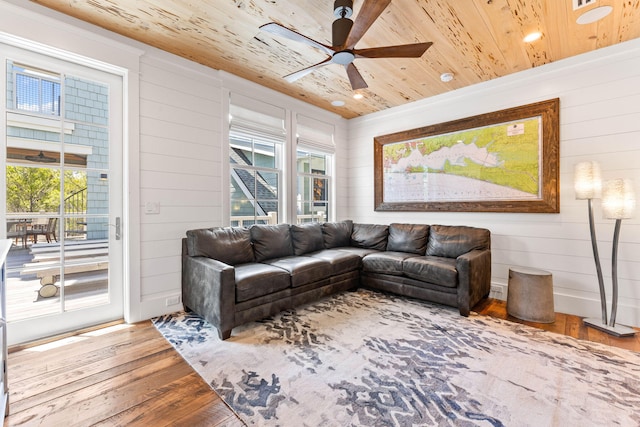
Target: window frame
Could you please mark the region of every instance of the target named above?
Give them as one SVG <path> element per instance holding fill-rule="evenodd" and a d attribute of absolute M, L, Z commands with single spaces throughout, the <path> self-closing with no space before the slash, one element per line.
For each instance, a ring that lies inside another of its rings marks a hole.
<path fill-rule="evenodd" d="M 20 63 L 12 63 L 13 83 L 13 94 L 14 110 L 21 112 L 49 117 L 60 117 L 62 104 L 61 98 L 63 93 L 62 75 L 55 75 L 51 72 L 42 70 Z M 19 97 L 19 89 L 18 76 L 25 76 L 25 77 L 38 80 L 38 103 L 37 101 L 38 110 L 20 108 Z M 54 110 L 44 109 L 43 88 L 43 82 L 47 82 L 58 88 L 57 99 L 52 99 L 52 105 L 58 107 Z"/>
<path fill-rule="evenodd" d="M 296 142 L 295 159 L 296 166 L 295 180 L 296 208 L 295 223 L 318 222 L 330 222 L 333 218 L 333 173 L 334 153 L 330 153 L 318 149 L 312 148 L 300 142 L 298 137 Z M 302 158 L 298 156 L 301 152 L 311 156 L 324 157 L 324 170 L 321 174 L 319 169 L 310 168 L 309 172 L 300 171 L 299 167 L 299 162 Z M 326 182 L 324 190 L 325 194 L 324 198 L 317 200 L 315 199 L 316 189 L 316 180 L 320 179 Z M 304 208 L 306 204 L 313 206 L 317 204 L 324 204 L 324 216 L 316 215 L 322 210 L 306 212 Z M 308 190 L 310 197 L 305 199 L 306 191 L 300 192 L 300 181 L 305 181 L 310 180 L 311 187 Z M 300 200 L 297 196 L 301 196 Z"/>

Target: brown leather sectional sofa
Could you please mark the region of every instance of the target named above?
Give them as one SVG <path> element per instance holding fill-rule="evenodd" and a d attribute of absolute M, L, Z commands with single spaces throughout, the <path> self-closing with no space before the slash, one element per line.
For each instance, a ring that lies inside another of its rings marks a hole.
<path fill-rule="evenodd" d="M 190 230 L 183 240 L 182 257 L 182 292 L 185 309 L 194 311 L 216 327 L 222 340 L 228 338 L 235 326 L 270 316 L 287 309 L 316 300 L 327 295 L 361 286 L 457 307 L 461 315 L 467 316 L 474 305 L 489 294 L 491 273 L 490 231 L 486 229 L 462 226 L 411 224 L 355 224 L 351 221 L 295 225 L 254 225 L 249 228 L 231 227 Z"/>

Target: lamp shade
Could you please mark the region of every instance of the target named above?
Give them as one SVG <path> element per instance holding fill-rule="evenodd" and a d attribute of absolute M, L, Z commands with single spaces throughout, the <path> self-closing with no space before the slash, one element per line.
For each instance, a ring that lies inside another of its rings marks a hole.
<path fill-rule="evenodd" d="M 635 209 L 636 200 L 631 181 L 627 179 L 613 179 L 605 182 L 603 188 L 603 194 L 602 205 L 604 217 L 610 219 L 627 219 L 632 217 Z"/>
<path fill-rule="evenodd" d="M 587 161 L 576 164 L 574 168 L 574 186 L 576 195 L 576 199 L 596 199 L 601 197 L 601 192 L 602 188 L 600 168 L 599 164 L 594 161 Z"/>

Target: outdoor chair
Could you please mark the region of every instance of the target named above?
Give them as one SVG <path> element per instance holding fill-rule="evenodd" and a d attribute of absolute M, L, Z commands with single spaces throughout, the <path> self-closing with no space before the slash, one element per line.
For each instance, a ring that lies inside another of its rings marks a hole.
<path fill-rule="evenodd" d="M 22 240 L 22 247 L 26 249 L 27 243 L 27 236 L 26 223 L 19 221 L 7 221 L 7 239 L 14 239 L 17 246 L 18 240 Z"/>
<path fill-rule="evenodd" d="M 34 243 L 37 243 L 38 238 L 39 234 L 45 236 L 47 243 L 51 243 L 53 241 L 57 241 L 57 230 L 58 218 L 49 218 L 47 222 L 46 227 L 38 228 L 33 228 L 27 231 L 28 235 L 32 237 Z"/>

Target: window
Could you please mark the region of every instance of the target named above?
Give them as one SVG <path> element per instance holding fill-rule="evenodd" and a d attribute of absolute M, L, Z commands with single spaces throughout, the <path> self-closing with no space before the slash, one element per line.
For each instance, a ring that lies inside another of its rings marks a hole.
<path fill-rule="evenodd" d="M 283 221 L 282 202 L 283 149 L 286 135 L 284 126 L 285 110 L 265 104 L 235 94 L 231 96 L 230 113 L 229 149 L 230 175 L 230 226 L 248 226 L 254 224 L 276 224 Z"/>
<path fill-rule="evenodd" d="M 60 116 L 60 102 L 61 88 L 59 75 L 13 63 L 14 84 L 15 86 L 14 92 L 16 109 L 40 114 Z"/>
<path fill-rule="evenodd" d="M 296 208 L 297 223 L 312 222 L 325 222 L 331 220 L 331 196 L 330 191 L 333 187 L 331 182 L 334 146 L 333 139 L 333 126 L 298 114 L 297 119 L 297 151 L 296 159 L 297 181 Z"/>
<path fill-rule="evenodd" d="M 330 164 L 330 155 L 314 153 L 303 149 L 297 149 L 297 223 L 314 222 L 323 222 L 328 221 L 329 204 L 330 174 L 329 168 Z"/>

